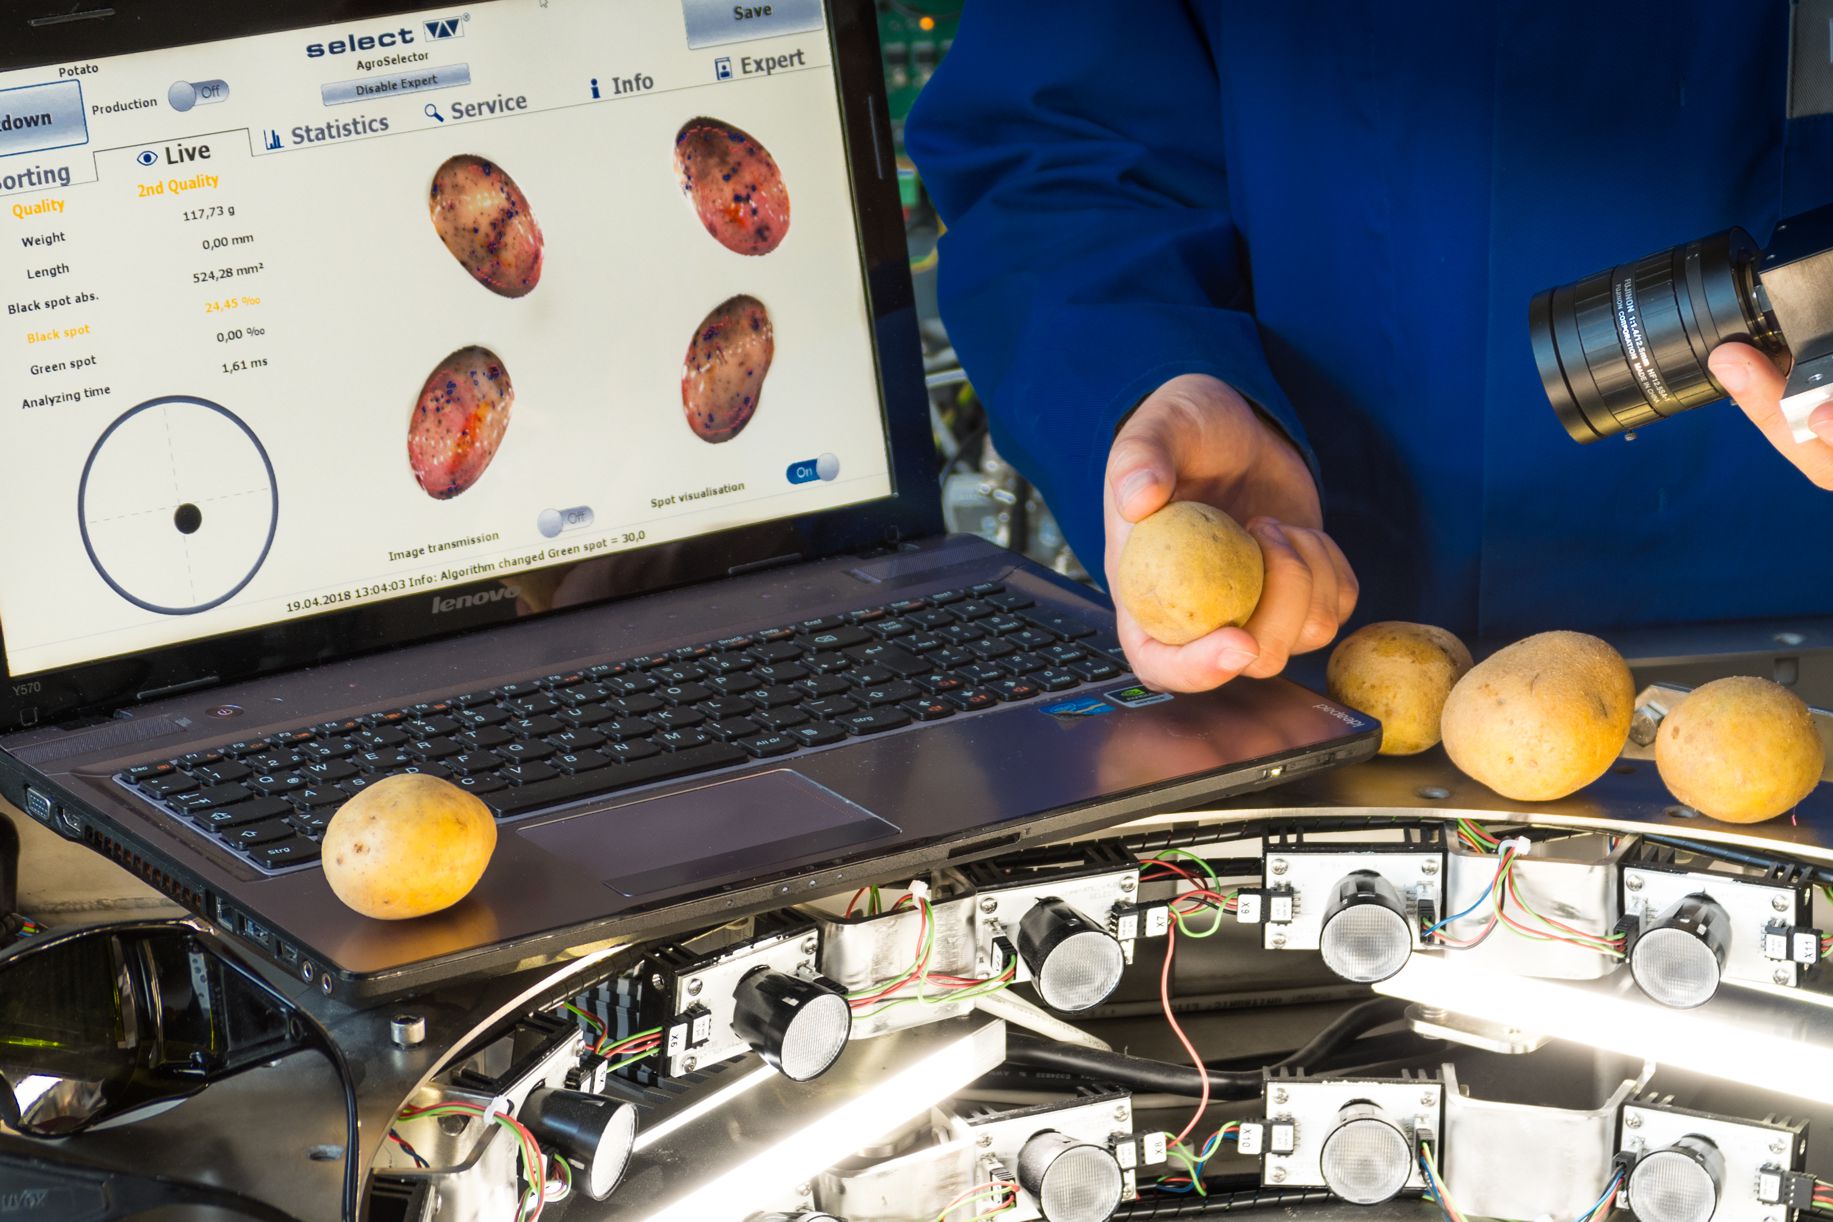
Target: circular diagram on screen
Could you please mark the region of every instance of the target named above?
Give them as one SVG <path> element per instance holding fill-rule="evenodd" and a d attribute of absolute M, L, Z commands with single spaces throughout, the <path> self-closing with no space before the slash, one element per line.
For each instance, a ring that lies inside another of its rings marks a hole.
<path fill-rule="evenodd" d="M 249 425 L 221 405 L 190 396 L 172 396 L 143 402 L 116 419 L 97 440 L 84 466 L 78 492 L 79 525 L 89 558 L 103 580 L 120 596 L 142 609 L 169 615 L 195 614 L 222 604 L 244 588 L 264 563 L 272 544 L 278 513 L 277 485 L 269 456 Z"/>

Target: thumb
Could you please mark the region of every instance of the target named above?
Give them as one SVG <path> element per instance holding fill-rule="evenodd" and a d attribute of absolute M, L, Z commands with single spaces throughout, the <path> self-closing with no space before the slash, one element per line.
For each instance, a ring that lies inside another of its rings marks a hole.
<path fill-rule="evenodd" d="M 1743 343 L 1729 342 L 1720 345 L 1709 354 L 1708 364 L 1711 374 L 1728 393 L 1746 407 L 1770 398 L 1779 398 L 1783 379 L 1773 364 L 1761 352 Z"/>
<path fill-rule="evenodd" d="M 1128 522 L 1136 522 L 1158 510 L 1169 500 L 1176 481 L 1175 467 L 1171 450 L 1162 431 L 1140 413 L 1123 426 L 1110 452 L 1106 478 L 1113 505 Z"/>

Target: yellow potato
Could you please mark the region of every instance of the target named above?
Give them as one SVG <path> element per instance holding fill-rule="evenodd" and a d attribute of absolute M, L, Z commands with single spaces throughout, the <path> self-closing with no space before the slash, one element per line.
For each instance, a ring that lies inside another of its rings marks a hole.
<path fill-rule="evenodd" d="M 1753 823 L 1776 817 L 1794 809 L 1818 784 L 1825 766 L 1825 751 L 1807 706 L 1787 688 L 1766 679 L 1737 675 L 1699 686 L 1662 720 L 1656 738 L 1656 763 L 1662 780 L 1677 800 L 1715 819 L 1735 823 Z"/>
<path fill-rule="evenodd" d="M 370 785 L 342 805 L 332 817 L 322 842 L 323 868 L 333 892 L 350 908 L 369 917 L 392 920 L 421 916 L 448 908 L 466 896 L 480 879 L 495 848 L 497 834 L 492 812 L 477 796 L 442 779 L 419 774 L 397 774 Z"/>
<path fill-rule="evenodd" d="M 1561 631 L 1538 634 L 1506 647 L 1472 668 L 1454 687 L 1444 707 L 1440 726 L 1446 751 L 1457 768 L 1502 796 L 1521 801 L 1544 801 L 1566 796 L 1595 780 L 1607 770 L 1626 744 L 1636 692 L 1625 661 L 1607 643 L 1583 633 Z"/>
<path fill-rule="evenodd" d="M 1453 687 L 1473 665 L 1469 649 L 1452 633 L 1431 625 L 1392 621 L 1368 624 L 1342 640 L 1333 650 L 1327 666 L 1327 687 L 1331 698 L 1374 716 L 1383 723 L 1381 755 L 1413 755 L 1429 749 L 1440 741 L 1441 712 Z"/>
<path fill-rule="evenodd" d="M 1135 525 L 1121 553 L 1115 572 L 1115 597 L 1151 637 L 1173 645 L 1187 644 L 1221 627 L 1244 625 L 1258 604 L 1264 579 L 1264 564 L 1258 542 L 1223 511 L 1198 502 L 1173 502 Z"/>

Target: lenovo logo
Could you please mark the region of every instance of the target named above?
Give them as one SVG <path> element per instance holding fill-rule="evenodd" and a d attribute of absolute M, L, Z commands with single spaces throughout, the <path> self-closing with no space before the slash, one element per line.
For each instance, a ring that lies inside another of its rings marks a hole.
<path fill-rule="evenodd" d="M 511 586 L 504 586 L 497 589 L 459 596 L 435 596 L 432 602 L 432 614 L 442 614 L 456 610 L 473 608 L 513 599 L 519 598 L 519 589 Z"/>

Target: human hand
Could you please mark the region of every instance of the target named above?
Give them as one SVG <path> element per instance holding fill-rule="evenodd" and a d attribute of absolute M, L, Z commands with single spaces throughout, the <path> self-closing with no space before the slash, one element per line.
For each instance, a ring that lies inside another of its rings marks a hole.
<path fill-rule="evenodd" d="M 1204 374 L 1175 377 L 1145 399 L 1120 429 L 1111 448 L 1105 479 L 1106 569 L 1110 590 L 1119 554 L 1134 524 L 1173 500 L 1201 501 L 1221 509 L 1243 525 L 1261 545 L 1266 575 L 1260 603 L 1244 628 L 1225 627 L 1179 647 L 1152 639 L 1123 607 L 1117 610 L 1119 638 L 1136 675 L 1149 686 L 1174 692 L 1212 689 L 1240 674 L 1261 678 L 1280 673 L 1291 655 L 1325 646 L 1354 609 L 1359 587 L 1345 556 L 1322 530 L 1318 493 L 1306 463 L 1291 443 L 1224 382 Z"/>
<path fill-rule="evenodd" d="M 1813 440 L 1797 442 L 1779 404 L 1787 381 L 1769 358 L 1751 345 L 1729 341 L 1716 347 L 1709 355 L 1709 367 L 1714 377 L 1732 396 L 1744 413 L 1760 428 L 1769 442 L 1817 486 L 1833 492 L 1833 401 L 1815 408 L 1807 420 L 1817 436 Z"/>

